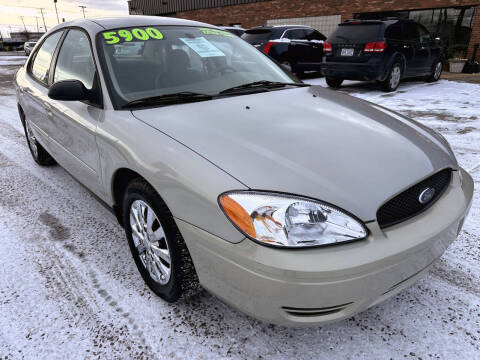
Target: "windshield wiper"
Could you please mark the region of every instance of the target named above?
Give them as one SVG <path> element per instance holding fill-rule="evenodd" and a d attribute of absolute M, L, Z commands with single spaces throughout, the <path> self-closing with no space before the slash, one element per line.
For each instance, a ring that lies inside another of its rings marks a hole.
<path fill-rule="evenodd" d="M 122 106 L 122 108 L 132 108 L 149 106 L 158 105 L 167 105 L 184 103 L 202 101 L 211 100 L 213 96 L 206 94 L 185 91 L 185 92 L 172 93 L 163 95 L 144 98 L 134 100 L 127 103 Z"/>
<path fill-rule="evenodd" d="M 257 81 L 240 85 L 234 87 L 228 88 L 219 92 L 219 94 L 226 94 L 238 92 L 242 92 L 244 90 L 266 90 L 274 88 L 279 88 L 288 86 L 305 87 L 310 86 L 309 84 L 301 83 L 297 83 L 277 82 L 265 80 L 260 80 L 262 81 Z"/>

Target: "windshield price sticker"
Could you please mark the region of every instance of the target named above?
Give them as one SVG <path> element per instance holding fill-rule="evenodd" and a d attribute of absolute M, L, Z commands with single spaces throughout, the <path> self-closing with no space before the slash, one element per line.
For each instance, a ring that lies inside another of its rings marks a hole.
<path fill-rule="evenodd" d="M 214 45 L 205 38 L 203 37 L 198 37 L 196 38 L 179 38 L 183 42 L 194 51 L 202 58 L 215 57 L 220 57 L 226 55 Z"/>
<path fill-rule="evenodd" d="M 230 37 L 235 37 L 235 35 L 230 33 L 226 31 L 208 28 L 200 28 L 200 30 L 203 34 L 208 35 L 216 35 Z"/>
<path fill-rule="evenodd" d="M 151 39 L 160 40 L 164 38 L 162 33 L 156 28 L 150 27 L 145 28 L 121 29 L 120 30 L 105 32 L 103 34 L 106 44 L 116 44 L 120 42 L 141 41 L 146 41 Z"/>

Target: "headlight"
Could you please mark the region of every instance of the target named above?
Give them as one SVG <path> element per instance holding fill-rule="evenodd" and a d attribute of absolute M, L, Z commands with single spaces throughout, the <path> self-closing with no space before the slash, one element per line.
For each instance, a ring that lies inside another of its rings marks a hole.
<path fill-rule="evenodd" d="M 263 244 L 279 247 L 291 247 L 295 248 L 327 245 L 348 242 L 363 239 L 367 236 L 367 231 L 363 224 L 345 212 L 326 203 L 305 198 L 294 196 L 251 191 L 236 191 L 223 194 L 219 197 L 220 205 L 226 215 L 238 229 L 248 237 Z"/>

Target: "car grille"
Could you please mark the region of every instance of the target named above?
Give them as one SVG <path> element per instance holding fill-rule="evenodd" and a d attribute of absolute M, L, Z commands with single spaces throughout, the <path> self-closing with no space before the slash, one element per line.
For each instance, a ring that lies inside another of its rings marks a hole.
<path fill-rule="evenodd" d="M 382 229 L 399 223 L 404 221 L 419 214 L 427 209 L 437 201 L 450 183 L 452 169 L 445 169 L 422 181 L 396 196 L 380 207 L 377 213 L 377 220 L 379 225 Z M 423 205 L 419 200 L 420 194 L 427 188 L 434 188 L 435 192 L 432 199 Z"/>

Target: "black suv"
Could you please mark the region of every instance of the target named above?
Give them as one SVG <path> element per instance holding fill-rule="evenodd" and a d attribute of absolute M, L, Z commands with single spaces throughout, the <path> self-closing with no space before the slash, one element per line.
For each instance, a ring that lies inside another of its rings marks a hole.
<path fill-rule="evenodd" d="M 312 28 L 305 26 L 284 25 L 286 26 L 269 26 L 255 27 L 245 31 L 241 38 L 263 51 L 293 73 L 300 74 L 306 71 L 321 71 L 323 52 L 323 42 L 326 38 L 323 34 Z"/>
<path fill-rule="evenodd" d="M 388 19 L 386 20 L 349 20 L 339 25 L 324 44 L 324 62 L 322 71 L 326 78 L 327 84 L 332 87 L 339 87 L 345 79 L 352 80 L 375 80 L 381 83 L 383 91 L 393 91 L 397 89 L 401 79 L 405 78 L 425 76 L 428 81 L 436 81 L 440 78 L 444 56 L 444 52 L 438 40 L 434 39 L 422 25 L 410 20 Z"/>

